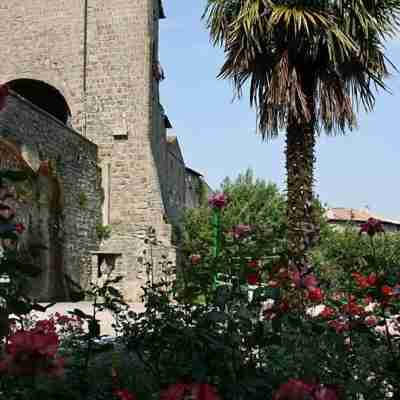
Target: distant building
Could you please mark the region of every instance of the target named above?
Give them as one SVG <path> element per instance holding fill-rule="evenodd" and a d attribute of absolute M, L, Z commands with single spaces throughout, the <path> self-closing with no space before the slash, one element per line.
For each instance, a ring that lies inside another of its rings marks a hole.
<path fill-rule="evenodd" d="M 185 207 L 185 164 L 182 152 L 178 140 L 176 136 L 167 136 L 167 166 L 166 170 L 167 172 L 165 202 L 166 209 L 169 220 L 175 225 L 179 225 L 182 214 L 182 211 Z"/>
<path fill-rule="evenodd" d="M 197 171 L 187 166 L 184 159 L 183 154 L 176 136 L 167 136 L 167 175 L 165 192 L 167 215 L 171 222 L 176 225 L 180 225 L 183 210 L 199 207 L 212 191 L 204 179 L 203 175 Z"/>
<path fill-rule="evenodd" d="M 209 197 L 212 192 L 212 190 L 205 180 L 202 174 L 186 166 L 186 202 L 186 208 L 196 208 L 201 206 L 203 201 Z"/>
<path fill-rule="evenodd" d="M 384 227 L 385 231 L 390 232 L 396 232 L 400 231 L 400 221 L 390 219 L 371 213 L 371 211 L 367 209 L 338 208 L 337 208 L 331 208 L 327 210 L 326 215 L 328 222 L 329 223 L 340 227 L 344 227 L 350 225 L 357 227 L 366 222 L 369 218 L 373 218 L 377 219 L 381 221 Z"/>

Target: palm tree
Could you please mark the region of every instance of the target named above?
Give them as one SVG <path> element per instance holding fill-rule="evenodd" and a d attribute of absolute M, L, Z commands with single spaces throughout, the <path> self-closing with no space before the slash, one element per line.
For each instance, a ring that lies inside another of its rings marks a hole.
<path fill-rule="evenodd" d="M 286 142 L 288 245 L 289 259 L 296 264 L 305 262 L 306 251 L 318 237 L 318 225 L 316 221 L 313 190 L 316 136 L 323 130 L 328 134 L 341 133 L 356 126 L 356 112 L 361 104 L 368 111 L 373 110 L 375 99 L 374 87 L 386 88 L 384 82 L 390 62 L 385 56 L 383 42 L 396 34 L 399 23 L 400 0 L 209 0 L 205 15 L 213 44 L 224 48 L 226 58 L 218 77 L 231 79 L 239 97 L 248 86 L 250 91 L 250 102 L 257 110 L 258 126 L 263 139 L 275 138 L 282 131 L 286 131 Z"/>

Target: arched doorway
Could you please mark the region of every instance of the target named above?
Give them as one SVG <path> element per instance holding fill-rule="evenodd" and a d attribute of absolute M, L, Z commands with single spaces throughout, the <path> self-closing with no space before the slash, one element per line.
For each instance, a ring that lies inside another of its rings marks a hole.
<path fill-rule="evenodd" d="M 23 78 L 25 79 L 18 79 L 10 81 L 7 84 L 8 88 L 15 92 L 59 120 L 66 125 L 71 116 L 71 111 L 63 95 L 54 87 L 42 81 Z"/>

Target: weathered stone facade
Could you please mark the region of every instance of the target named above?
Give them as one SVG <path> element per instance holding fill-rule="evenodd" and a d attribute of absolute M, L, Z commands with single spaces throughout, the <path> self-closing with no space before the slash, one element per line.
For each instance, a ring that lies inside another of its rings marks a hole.
<path fill-rule="evenodd" d="M 100 220 L 95 210 L 89 224 L 84 214 L 75 228 L 69 227 L 68 235 L 73 235 L 82 230 L 75 239 L 82 247 L 76 254 L 76 260 L 69 260 L 66 264 L 75 280 L 84 286 L 90 277 L 94 279 L 102 275 L 102 268 L 111 268 L 114 274 L 125 276 L 121 288 L 128 300 L 137 301 L 140 295 L 140 287 L 145 281 L 142 264 L 138 261 L 147 246 L 144 239 L 148 227 L 154 227 L 161 244 L 155 254 L 160 251 L 167 253 L 174 261 L 174 249 L 171 245 L 171 223 L 177 223 L 185 202 L 186 183 L 183 158 L 179 149 L 171 150 L 167 143 L 166 129 L 170 126 L 159 100 L 159 83 L 164 77 L 158 58 L 159 19 L 164 17 L 161 0 L 10 0 L 0 7 L 0 18 L 8 23 L 0 26 L 0 49 L 4 60 L 0 65 L 0 79 L 9 84 L 10 88 L 56 118 L 42 118 L 42 113 L 32 114 L 25 110 L 29 105 L 14 95 L 0 119 L 1 137 L 12 135 L 21 143 L 44 145 L 40 139 L 62 130 L 51 138 L 42 159 L 61 157 L 63 168 L 69 168 L 67 160 L 71 159 L 71 168 L 83 159 L 95 160 L 97 146 L 103 193 L 103 204 L 96 209 L 102 211 L 102 224 L 111 226 L 112 232 L 110 239 L 103 240 L 99 249 L 95 249 L 94 226 Z M 93 166 L 81 164 L 80 170 L 86 169 L 81 177 L 76 177 L 77 186 L 71 186 L 67 177 L 63 183 L 71 198 L 68 204 L 72 205 L 72 199 L 82 189 L 79 182 L 87 178 L 85 174 L 95 174 Z M 174 151 L 181 160 L 175 171 L 171 169 L 169 161 Z M 88 194 L 90 202 L 98 202 L 97 193 Z M 92 251 L 92 265 L 88 266 L 87 257 Z M 64 209 L 66 217 L 75 210 Z M 77 262 L 78 257 L 85 257 L 84 263 Z M 17 105 L 21 107 L 21 115 L 17 113 Z M 90 158 L 85 155 L 90 148 Z M 75 245 L 68 244 L 70 251 Z"/>
<path fill-rule="evenodd" d="M 166 202 L 167 212 L 168 216 L 173 224 L 178 225 L 181 223 L 182 210 L 186 207 L 185 189 L 186 185 L 185 176 L 186 169 L 184 159 L 176 136 L 169 136 L 167 139 L 167 147 L 166 151 L 167 155 L 166 159 L 167 163 L 165 170 L 167 174 L 167 187 L 165 188 L 166 192 L 165 196 L 167 200 Z"/>
<path fill-rule="evenodd" d="M 33 178 L 27 189 L 29 195 L 16 206 L 19 221 L 27 227 L 23 240 L 27 245 L 33 244 L 41 250 L 33 256 L 33 261 L 41 266 L 43 270 L 40 278 L 33 283 L 32 295 L 41 300 L 70 298 L 72 291 L 76 291 L 78 285 L 84 287 L 90 278 L 91 262 L 90 252 L 97 249 L 96 225 L 101 223 L 101 208 L 102 196 L 99 171 L 97 165 L 97 149 L 95 145 L 53 117 L 19 96 L 12 94 L 7 99 L 6 107 L 0 113 L 0 141 L 12 146 L 31 169 Z M 2 168 L 8 168 L 7 164 L 2 164 Z"/>
<path fill-rule="evenodd" d="M 197 208 L 201 206 L 204 202 L 214 192 L 209 186 L 204 179 L 203 175 L 196 171 L 186 166 L 185 171 L 185 207 L 189 209 L 192 208 Z"/>

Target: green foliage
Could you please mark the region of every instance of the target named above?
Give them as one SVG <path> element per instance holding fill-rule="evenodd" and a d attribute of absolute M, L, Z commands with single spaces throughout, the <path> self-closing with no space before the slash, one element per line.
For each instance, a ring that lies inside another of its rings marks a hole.
<path fill-rule="evenodd" d="M 382 272 L 389 274 L 397 270 L 400 265 L 400 233 L 387 233 L 383 235 L 377 236 L 372 240 L 368 235 L 360 235 L 357 227 L 350 225 L 343 227 L 337 227 L 327 226 L 321 238 L 320 245 L 311 251 L 310 256 L 313 264 L 318 270 L 322 278 L 333 288 L 337 289 L 345 287 L 348 278 L 349 272 L 355 272 L 370 273 L 378 269 Z"/>
<path fill-rule="evenodd" d="M 252 260 L 260 260 L 262 279 L 266 279 L 266 270 L 274 264 L 287 259 L 287 223 L 285 198 L 279 191 L 276 185 L 254 177 L 252 170 L 248 170 L 244 173 L 239 175 L 235 180 L 225 179 L 221 186 L 221 191 L 228 197 L 228 203 L 221 213 L 221 228 L 219 257 L 215 258 L 213 249 L 215 245 L 214 240 L 215 230 L 213 222 L 213 210 L 207 205 L 187 211 L 184 218 L 182 247 L 183 251 L 183 268 L 178 271 L 179 277 L 177 284 L 177 290 L 181 290 L 183 280 L 186 286 L 186 297 L 203 301 L 214 284 L 217 273 L 228 275 L 239 276 L 239 281 L 241 285 L 246 285 L 246 277 L 249 273 L 248 262 Z M 329 229 L 324 216 L 324 210 L 319 201 L 314 201 L 315 216 L 323 236 Z M 251 232 L 244 238 L 238 241 L 233 234 L 233 230 L 239 226 L 248 226 Z M 191 266 L 191 255 L 200 256 L 201 260 L 201 268 Z"/>
<path fill-rule="evenodd" d="M 192 281 L 184 280 L 184 292 L 195 282 L 201 284 L 202 277 L 213 269 L 223 269 L 231 279 L 230 284 L 215 287 L 203 286 L 207 302 L 194 305 L 186 296 L 177 296 L 171 277 L 173 269 L 165 257 L 157 266 L 151 255 L 160 250 L 153 231 L 149 232 L 147 243 L 151 250 L 144 254 L 144 264 L 148 278 L 144 288 L 145 311 L 137 314 L 125 307 L 121 294 L 115 287 L 121 278 L 110 279 L 105 277 L 88 289 L 93 302 L 93 311 L 90 315 L 76 309 L 73 313 L 89 323 L 89 332 L 67 342 L 62 351 L 67 363 L 65 379 L 57 380 L 40 377 L 6 377 L 0 381 L 0 393 L 12 400 L 24 400 L 31 398 L 74 400 L 111 400 L 114 388 L 126 388 L 137 395 L 138 400 L 152 400 L 160 398 L 160 392 L 169 384 L 192 382 L 214 384 L 224 400 L 263 400 L 273 398 L 273 392 L 283 383 L 291 379 L 334 385 L 344 399 L 380 400 L 387 397 L 388 392 L 394 392 L 393 399 L 400 394 L 398 379 L 400 350 L 398 338 L 380 333 L 365 323 L 365 316 L 345 314 L 344 307 L 351 295 L 360 304 L 367 292 L 373 295 L 378 303 L 378 310 L 372 314 L 381 319 L 380 326 L 384 327 L 390 316 L 400 312 L 400 299 L 394 295 L 389 303 L 379 291 L 383 284 L 395 285 L 400 279 L 399 236 L 388 234 L 374 237 L 360 236 L 356 230 L 340 232 L 325 226 L 314 272 L 325 273 L 321 267 L 327 263 L 337 270 L 337 283 L 330 277 L 321 278 L 319 284 L 325 293 L 324 303 L 335 309 L 335 314 L 330 319 L 309 313 L 315 304 L 306 295 L 307 289 L 296 284 L 285 272 L 286 264 L 276 265 L 265 260 L 259 265 L 264 278 L 250 299 L 241 275 L 246 267 L 249 253 L 261 254 L 265 245 L 259 238 L 244 237 L 240 242 L 227 238 L 225 250 L 216 258 L 209 252 L 195 265 L 187 266 L 185 277 L 192 275 Z M 96 312 L 106 308 L 112 311 L 116 322 L 118 337 L 111 343 L 100 343 L 94 338 L 99 334 L 96 319 Z M 354 284 L 352 271 L 375 272 L 380 279 L 376 287 L 363 289 Z M 348 330 L 338 333 L 330 323 L 337 321 L 349 324 Z M 344 292 L 343 299 L 331 296 L 339 290 Z M 278 282 L 271 286 L 269 280 Z"/>
<path fill-rule="evenodd" d="M 221 192 L 223 192 L 228 196 L 229 202 L 228 207 L 223 211 L 222 222 L 223 231 L 226 233 L 235 226 L 241 224 L 245 224 L 266 230 L 273 239 L 270 243 L 269 248 L 282 248 L 285 235 L 285 200 L 275 184 L 267 183 L 263 180 L 255 179 L 251 170 L 247 170 L 244 174 L 241 174 L 233 181 L 226 179 L 221 186 Z M 184 226 L 183 231 L 184 240 L 183 247 L 186 254 L 203 254 L 211 251 L 213 243 L 213 228 L 211 224 L 211 210 L 206 203 L 202 207 L 187 211 L 184 220 Z"/>
<path fill-rule="evenodd" d="M 203 180 L 199 178 L 197 181 L 196 192 L 197 195 L 199 199 L 199 203 L 202 205 L 206 203 L 208 191 L 207 186 Z"/>
<path fill-rule="evenodd" d="M 169 301 L 172 293 L 166 281 L 145 288 L 146 311 L 133 317 L 126 326 L 126 333 L 128 340 L 128 350 L 142 361 L 141 371 L 145 371 L 153 389 L 158 391 L 167 385 L 176 382 L 206 382 L 216 385 L 226 399 L 254 399 L 271 398 L 271 383 L 269 379 L 269 370 L 265 367 L 257 367 L 256 358 L 253 354 L 257 347 L 253 337 L 258 322 L 254 317 L 259 310 L 259 305 L 249 310 L 240 298 L 225 291 L 218 291 L 218 301 L 212 304 L 192 306 Z"/>
<path fill-rule="evenodd" d="M 61 379 L 55 377 L 3 375 L 0 381 L 0 395 L 10 400 L 24 400 L 32 398 L 71 400 L 111 400 L 115 388 L 127 388 L 141 400 L 156 400 L 167 385 L 184 382 L 207 383 L 215 386 L 224 400 L 270 400 L 281 383 L 294 379 L 335 385 L 345 399 L 381 400 L 394 391 L 394 398 L 399 398 L 400 343 L 397 337 L 388 331 L 388 323 L 400 310 L 400 234 L 360 235 L 357 229 L 336 230 L 325 223 L 321 224 L 321 243 L 309 254 L 313 269 L 296 278 L 285 260 L 285 201 L 275 186 L 255 179 L 249 171 L 233 182 L 226 180 L 221 187 L 231 201 L 221 212 L 221 248 L 218 255 L 213 254 L 213 230 L 209 208 L 204 207 L 188 214 L 184 230 L 186 255 L 199 255 L 186 261 L 175 282 L 172 275 L 175 269 L 164 255 L 157 266 L 151 255 L 161 252 L 154 230 L 150 229 L 145 242 L 149 250 L 143 253 L 143 266 L 147 275 L 144 292 L 145 311 L 138 314 L 129 310 L 118 287 L 122 277 L 101 276 L 86 289 L 85 294 L 92 302 L 92 311 L 88 314 L 76 308 L 71 314 L 87 323 L 87 331 L 75 330 L 64 332 L 60 350 L 65 360 L 65 376 Z M 21 292 L 34 269 L 20 261 L 15 247 L 8 247 L 0 260 L 0 271 L 8 275 L 11 283 L 1 288 L 0 335 L 8 335 L 9 313 L 15 313 L 22 327 L 28 327 L 30 310 L 45 311 L 46 307 L 31 302 Z M 98 311 L 108 310 L 113 315 L 116 338 L 111 342 L 101 342 Z M 313 275 L 321 295 L 317 300 L 332 308 L 332 316 L 320 316 L 313 308 L 317 302 L 311 298 L 305 279 Z M 21 231 L 10 218 L 3 218 L 0 222 L 0 239 L 18 241 Z M 373 281 L 362 287 L 353 274 L 373 275 Z M 364 311 L 364 300 L 368 295 L 375 301 L 377 307 L 372 311 Z M 239 225 L 248 227 L 241 236 L 233 234 L 232 228 Z M 259 274 L 259 282 L 248 285 L 249 272 Z M 223 273 L 224 277 L 216 284 L 216 273 Z M 376 325 L 369 325 L 368 318 L 376 318 Z M 393 294 L 385 294 L 384 288 L 392 290 Z M 324 211 L 319 207 L 320 218 Z"/>
<path fill-rule="evenodd" d="M 78 203 L 81 209 L 86 208 L 88 200 L 86 193 L 82 192 L 80 192 L 78 198 Z"/>
<path fill-rule="evenodd" d="M 276 185 L 254 178 L 252 171 L 248 170 L 233 181 L 226 179 L 221 186 L 221 191 L 228 197 L 228 204 L 222 211 L 220 222 L 220 248 L 218 258 L 214 257 L 214 240 L 215 230 L 211 208 L 207 205 L 188 211 L 184 217 L 182 246 L 184 259 L 182 264 L 183 268 L 178 271 L 179 278 L 176 287 L 179 292 L 182 288 L 185 281 L 185 293 L 181 292 L 187 301 L 190 297 L 193 302 L 203 298 L 212 292 L 216 275 L 220 273 L 230 276 L 240 276 L 239 284 L 245 284 L 248 271 L 247 263 L 251 260 L 262 258 L 264 263 L 270 263 L 272 258 L 284 257 L 286 250 L 286 230 L 285 199 L 279 192 Z M 233 234 L 233 230 L 240 225 L 248 226 L 250 231 L 244 240 L 237 240 Z M 201 256 L 201 268 L 193 268 L 190 261 L 191 255 Z"/>
<path fill-rule="evenodd" d="M 100 241 L 106 240 L 110 238 L 111 236 L 112 231 L 112 227 L 109 225 L 105 225 L 100 224 L 96 225 L 96 233 L 99 240 Z"/>

